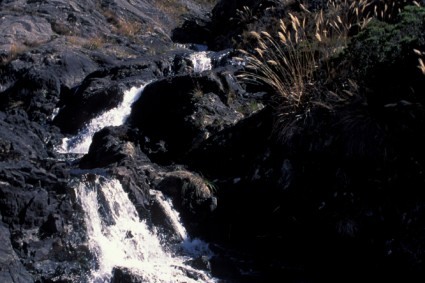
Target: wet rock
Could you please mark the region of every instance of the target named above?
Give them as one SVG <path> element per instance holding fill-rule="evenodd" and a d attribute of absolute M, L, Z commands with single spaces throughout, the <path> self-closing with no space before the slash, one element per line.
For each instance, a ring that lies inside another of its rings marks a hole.
<path fill-rule="evenodd" d="M 65 106 L 59 112 L 54 121 L 57 126 L 65 133 L 71 134 L 75 135 L 82 126 L 93 118 L 97 116 L 102 112 L 109 110 L 117 106 L 123 98 L 123 89 L 121 89 L 116 85 L 111 85 L 109 80 L 101 78 L 94 78 L 89 80 L 85 80 L 82 85 L 77 88 L 74 93 L 70 94 L 70 97 L 64 98 L 62 102 Z"/>
<path fill-rule="evenodd" d="M 64 230 L 63 226 L 63 222 L 60 216 L 60 215 L 51 213 L 47 218 L 47 220 L 41 225 L 40 229 L 40 233 L 43 237 L 47 237 L 52 235 L 56 233 L 60 233 Z"/>
<path fill-rule="evenodd" d="M 210 258 L 206 256 L 201 256 L 199 257 L 194 259 L 189 262 L 188 263 L 195 268 L 201 270 L 211 271 L 211 267 Z"/>
<path fill-rule="evenodd" d="M 246 175 L 253 167 L 258 157 L 262 155 L 268 146 L 268 141 L 272 131 L 272 112 L 270 108 L 265 108 L 242 120 L 234 126 L 212 135 L 210 139 L 204 141 L 198 147 L 193 149 L 184 159 L 184 163 L 190 165 L 191 168 L 195 168 L 207 176 L 213 176 L 214 179 L 229 180 L 232 182 L 236 179 Z"/>
<path fill-rule="evenodd" d="M 116 106 L 121 100 L 124 91 L 159 77 L 173 74 L 172 61 L 177 50 L 169 51 L 171 43 L 166 31 L 176 22 L 167 15 L 153 3 L 144 0 L 130 1 L 54 1 L 0 1 L 0 211 L 1 215 L 0 232 L 0 282 L 86 282 L 89 269 L 95 266 L 95 259 L 88 247 L 82 212 L 75 200 L 75 192 L 68 182 L 80 160 L 63 160 L 53 147 L 64 137 L 56 126 L 65 134 L 75 133 L 89 120 L 104 111 Z M 113 176 L 118 178 L 143 217 L 147 215 L 146 207 L 150 202 L 149 190 L 159 171 L 141 151 L 137 143 L 139 136 L 126 129 L 103 132 L 94 137 L 93 145 L 88 155 L 81 160 L 80 166 L 86 168 L 104 167 Z M 198 6 L 188 5 L 188 10 L 198 10 Z"/>
<path fill-rule="evenodd" d="M 112 272 L 113 276 L 111 280 L 111 283 L 141 283 L 146 282 L 144 279 L 132 273 L 129 269 L 121 267 L 115 267 Z"/>
<path fill-rule="evenodd" d="M 146 205 L 150 202 L 150 197 L 148 191 L 151 188 L 150 183 L 153 176 L 149 176 L 156 170 L 157 166 L 151 163 L 149 159 L 133 142 L 136 138 L 135 132 L 122 125 L 121 127 L 107 127 L 95 134 L 88 153 L 80 160 L 79 164 L 80 168 L 87 169 L 104 167 L 108 169 L 111 175 L 117 178 L 121 183 L 125 191 L 128 193 L 131 200 L 135 205 L 140 215 L 146 215 Z"/>
<path fill-rule="evenodd" d="M 10 233 L 8 229 L 0 221 L 0 255 L 1 253 L 0 262 L 0 282 L 34 282 L 35 280 L 31 275 L 25 268 L 20 261 L 13 248 L 10 239 Z"/>
<path fill-rule="evenodd" d="M 79 86 L 62 93 L 60 102 L 57 104 L 61 108 L 53 122 L 65 133 L 74 135 L 89 121 L 104 112 L 116 107 L 122 101 L 124 93 L 132 87 L 139 87 L 151 80 L 157 74 L 161 74 L 156 65 L 143 62 L 134 62 L 130 65 L 117 66 L 113 68 L 95 72 L 86 77 Z"/>
<path fill-rule="evenodd" d="M 89 151 L 79 162 L 79 166 L 84 169 L 100 167 L 107 167 L 108 165 L 117 164 L 125 158 L 134 159 L 138 157 L 137 154 L 141 154 L 137 149 L 130 141 L 135 140 L 135 133 L 124 127 L 106 127 L 94 135 Z"/>

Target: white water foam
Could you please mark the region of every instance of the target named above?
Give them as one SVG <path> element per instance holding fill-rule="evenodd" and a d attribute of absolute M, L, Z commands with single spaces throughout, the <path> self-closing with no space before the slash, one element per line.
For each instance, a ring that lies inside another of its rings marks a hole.
<path fill-rule="evenodd" d="M 157 203 L 161 208 L 162 210 L 168 217 L 171 222 L 174 232 L 178 234 L 179 235 L 181 240 L 186 240 L 188 237 L 187 232 L 183 225 L 181 223 L 180 218 L 178 212 L 173 209 L 172 206 L 171 200 L 170 200 L 166 198 L 165 197 L 161 191 L 154 190 L 150 190 L 150 194 L 154 197 Z"/>
<path fill-rule="evenodd" d="M 94 253 L 98 263 L 97 269 L 92 271 L 90 282 L 110 282 L 112 275 L 113 267 L 123 267 L 129 269 L 131 273 L 140 276 L 144 282 L 170 283 L 216 282 L 202 271 L 196 270 L 184 263 L 188 257 L 174 256 L 164 250 L 160 243 L 158 235 L 150 231 L 147 224 L 139 219 L 138 213 L 122 187 L 119 181 L 106 179 L 100 180 L 98 176 L 95 181 L 90 183 L 81 182 L 76 189 L 77 198 L 85 212 L 85 219 L 89 248 Z M 102 211 L 107 211 L 110 221 L 105 221 L 99 212 L 99 193 L 103 194 L 107 207 Z M 196 274 L 197 279 L 193 279 L 187 276 L 187 273 Z"/>
<path fill-rule="evenodd" d="M 192 62 L 193 66 L 193 71 L 196 73 L 200 73 L 207 70 L 211 70 L 212 68 L 211 58 L 208 57 L 208 53 L 205 51 L 201 51 L 203 52 L 195 52 L 191 54 L 190 54 L 189 58 Z"/>
<path fill-rule="evenodd" d="M 174 231 L 179 235 L 181 240 L 182 240 L 181 247 L 184 253 L 192 257 L 206 256 L 211 257 L 213 254 L 209 248 L 207 243 L 197 238 L 191 239 L 181 221 L 179 214 L 175 209 L 170 198 L 165 197 L 161 191 L 154 190 L 150 190 L 150 194 L 154 197 L 156 201 L 163 211 L 167 216 L 170 221 Z"/>
<path fill-rule="evenodd" d="M 131 106 L 140 96 L 144 88 L 148 84 L 144 84 L 138 88 L 134 87 L 124 92 L 123 100 L 117 107 L 105 112 L 99 116 L 93 119 L 75 136 L 71 138 L 64 138 L 62 141 L 62 145 L 55 150 L 60 153 L 69 153 L 84 154 L 88 152 L 94 134 L 98 131 L 107 126 L 119 126 L 123 124 L 131 113 Z"/>

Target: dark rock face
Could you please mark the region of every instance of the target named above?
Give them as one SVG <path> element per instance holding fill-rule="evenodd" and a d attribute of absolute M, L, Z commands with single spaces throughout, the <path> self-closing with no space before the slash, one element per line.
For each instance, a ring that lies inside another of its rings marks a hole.
<path fill-rule="evenodd" d="M 140 143 L 144 151 L 152 158 L 157 161 L 178 160 L 189 151 L 197 146 L 211 135 L 235 123 L 244 117 L 245 111 L 241 110 L 244 103 L 239 94 L 233 93 L 225 79 L 225 73 L 216 74 L 211 72 L 200 76 L 179 76 L 152 83 L 146 87 L 141 97 L 134 105 L 128 124 L 139 129 L 141 136 Z"/>
<path fill-rule="evenodd" d="M 60 83 L 57 77 L 49 71 L 45 71 L 35 68 L 31 68 L 24 71 L 16 77 L 12 85 L 6 90 L 0 94 L 0 99 L 2 107 L 2 110 L 17 108 L 17 107 L 26 109 L 26 112 L 31 120 L 41 122 L 46 122 L 56 106 L 60 92 Z"/>
<path fill-rule="evenodd" d="M 28 272 L 20 262 L 18 257 L 15 252 L 12 246 L 10 239 L 10 234 L 9 230 L 2 224 L 0 224 L 0 251 L 1 255 L 0 264 L 1 267 L 0 272 L 0 280 L 3 282 L 34 282 L 34 278 Z"/>
<path fill-rule="evenodd" d="M 65 163 L 56 161 L 54 157 L 52 142 L 58 135 L 55 130 L 31 121 L 24 111 L 20 110 L 12 110 L 8 113 L 0 112 L 1 119 L 0 126 L 0 211 L 2 218 L 1 235 L 8 238 L 2 241 L 2 257 L 5 261 L 1 263 L 2 277 L 3 282 L 33 282 L 43 277 L 73 281 L 80 277 L 79 272 L 85 269 L 84 264 L 78 262 L 78 257 L 91 258 L 86 247 L 81 246 L 83 234 L 79 234 L 81 230 L 74 220 L 75 215 L 71 198 L 67 193 L 67 188 L 66 184 L 68 176 Z M 8 269 L 10 272 L 7 276 L 6 273 Z"/>

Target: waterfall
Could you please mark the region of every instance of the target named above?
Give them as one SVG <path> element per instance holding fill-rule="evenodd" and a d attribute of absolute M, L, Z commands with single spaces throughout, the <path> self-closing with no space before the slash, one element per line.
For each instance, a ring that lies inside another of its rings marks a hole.
<path fill-rule="evenodd" d="M 211 58 L 208 57 L 208 53 L 205 51 L 201 51 L 203 52 L 197 52 L 190 54 L 189 58 L 192 62 L 193 66 L 193 71 L 196 73 L 200 73 L 206 70 L 208 70 L 212 69 Z"/>
<path fill-rule="evenodd" d="M 172 255 L 163 248 L 155 231 L 150 231 L 145 221 L 141 221 L 134 206 L 123 189 L 119 181 L 102 177 L 98 177 L 92 182 L 80 182 L 76 189 L 77 200 L 83 209 L 85 216 L 85 221 L 89 248 L 94 254 L 97 260 L 97 268 L 91 272 L 89 282 L 110 282 L 113 268 L 118 267 L 126 268 L 147 282 L 176 282 L 216 282 L 204 272 L 197 270 L 184 263 L 188 260 L 187 256 Z"/>
<path fill-rule="evenodd" d="M 150 190 L 150 194 L 154 197 L 157 203 L 161 208 L 164 213 L 168 216 L 174 231 L 177 233 L 181 240 L 185 240 L 189 238 L 188 237 L 186 230 L 182 224 L 181 223 L 178 213 L 174 210 L 173 211 L 172 205 L 170 200 L 165 198 L 161 191 L 154 190 Z"/>
<path fill-rule="evenodd" d="M 96 178 L 81 178 L 75 187 L 76 200 L 80 204 L 83 211 L 87 235 L 88 246 L 96 261 L 87 280 L 92 283 L 99 283 L 110 282 L 114 268 L 122 268 L 143 279 L 143 282 L 150 282 L 165 283 L 216 282 L 205 272 L 191 267 L 187 262 L 196 259 L 213 256 L 207 244 L 199 239 L 191 239 L 181 222 L 178 212 L 174 209 L 171 200 L 167 199 L 161 192 L 153 190 L 149 191 L 164 214 L 169 220 L 174 231 L 181 241 L 170 248 L 170 243 L 161 243 L 162 238 L 157 227 L 149 227 L 145 221 L 141 220 L 135 207 L 128 197 L 119 181 L 108 177 L 96 175 Z M 123 124 L 131 112 L 131 106 L 140 96 L 146 84 L 138 88 L 134 87 L 124 93 L 123 101 L 115 108 L 105 112 L 92 120 L 74 137 L 64 139 L 61 148 L 57 149 L 59 153 L 87 153 L 94 134 L 101 129 L 107 126 L 118 126 Z M 97 170 L 92 170 L 90 174 L 96 174 Z"/>
<path fill-rule="evenodd" d="M 197 257 L 205 255 L 207 256 L 211 256 L 213 255 L 208 246 L 208 244 L 201 240 L 196 238 L 192 239 L 188 234 L 180 219 L 179 213 L 174 209 L 171 200 L 163 195 L 161 191 L 154 190 L 150 190 L 150 195 L 154 196 L 155 200 L 169 220 L 174 231 L 180 238 L 182 240 L 181 247 L 184 252 L 185 253 L 193 257 Z"/>
<path fill-rule="evenodd" d="M 99 116 L 91 120 L 76 136 L 69 138 L 64 138 L 60 147 L 56 149 L 59 153 L 71 153 L 84 154 L 88 152 L 93 136 L 96 132 L 107 126 L 118 126 L 123 124 L 131 113 L 131 106 L 140 96 L 144 88 L 148 84 L 144 84 L 138 88 L 134 87 L 124 92 L 123 100 L 117 107 L 105 112 Z"/>

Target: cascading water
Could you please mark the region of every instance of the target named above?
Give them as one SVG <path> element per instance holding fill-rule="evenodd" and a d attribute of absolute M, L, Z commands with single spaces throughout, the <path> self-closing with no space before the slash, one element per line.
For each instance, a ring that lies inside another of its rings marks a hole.
<path fill-rule="evenodd" d="M 201 51 L 203 52 L 195 52 L 190 55 L 189 58 L 192 62 L 193 66 L 193 71 L 196 73 L 200 73 L 206 70 L 208 70 L 212 69 L 212 67 L 211 58 L 208 57 L 208 53 L 205 51 Z"/>
<path fill-rule="evenodd" d="M 182 224 L 181 225 L 180 219 L 177 213 L 173 210 L 171 202 L 164 197 L 162 193 L 162 192 L 155 190 L 150 190 L 150 194 L 154 197 L 157 203 L 165 214 L 168 215 L 171 223 L 171 225 L 175 233 L 177 233 L 181 240 L 186 240 L 188 237 L 186 230 Z"/>
<path fill-rule="evenodd" d="M 97 260 L 97 267 L 90 276 L 90 282 L 109 282 L 111 278 L 113 267 L 126 268 L 147 282 L 216 282 L 204 272 L 197 270 L 184 263 L 188 260 L 188 256 L 174 256 L 164 250 L 159 240 L 159 236 L 154 231 L 150 231 L 148 226 L 145 222 L 140 220 L 139 216 L 134 206 L 123 189 L 119 181 L 98 176 L 93 182 L 80 182 L 76 189 L 77 199 L 84 210 L 89 248 L 94 253 Z M 100 199 L 105 201 L 99 205 Z M 182 227 L 182 233 L 186 233 Z M 103 214 L 98 212 L 103 210 Z"/>
<path fill-rule="evenodd" d="M 150 194 L 154 197 L 155 200 L 162 210 L 167 216 L 175 233 L 180 237 L 181 241 L 181 247 L 185 254 L 195 257 L 202 255 L 203 256 L 212 256 L 212 252 L 210 251 L 208 246 L 205 242 L 201 240 L 196 238 L 192 239 L 188 234 L 180 219 L 178 212 L 174 208 L 171 199 L 167 198 L 163 195 L 161 191 L 154 190 L 150 190 Z"/>
<path fill-rule="evenodd" d="M 140 96 L 144 88 L 148 84 L 144 84 L 138 88 L 133 87 L 129 90 L 124 92 L 123 100 L 117 107 L 110 110 L 93 119 L 75 136 L 71 138 L 64 138 L 61 146 L 56 150 L 60 153 L 69 153 L 84 154 L 88 152 L 93 136 L 96 132 L 107 126 L 118 126 L 123 124 L 131 113 L 131 106 Z"/>
<path fill-rule="evenodd" d="M 172 224 L 173 229 L 178 235 L 181 240 L 177 247 L 167 247 L 160 241 L 161 237 L 158 233 L 156 228 L 150 229 L 146 222 L 141 220 L 134 205 L 129 199 L 118 180 L 110 179 L 96 175 L 95 180 L 87 181 L 83 177 L 75 188 L 76 198 L 83 210 L 87 232 L 88 245 L 96 260 L 96 264 L 88 278 L 89 282 L 97 283 L 110 282 L 114 268 L 123 268 L 147 282 L 176 282 L 216 282 L 206 272 L 198 270 L 185 263 L 192 259 L 213 256 L 206 243 L 198 239 L 190 239 L 180 220 L 178 213 L 174 210 L 171 201 L 163 196 L 159 191 L 151 190 L 150 193 Z M 76 136 L 69 139 L 64 139 L 62 147 L 57 150 L 61 153 L 87 153 L 94 133 L 106 126 L 118 126 L 123 124 L 131 112 L 131 105 L 140 97 L 145 85 L 138 88 L 133 88 L 125 92 L 123 102 L 117 107 L 102 114 L 93 120 Z"/>

